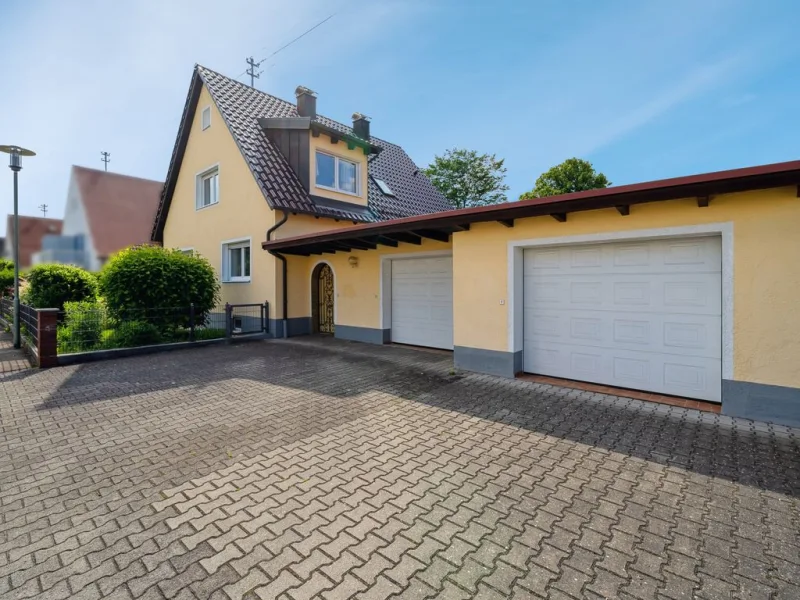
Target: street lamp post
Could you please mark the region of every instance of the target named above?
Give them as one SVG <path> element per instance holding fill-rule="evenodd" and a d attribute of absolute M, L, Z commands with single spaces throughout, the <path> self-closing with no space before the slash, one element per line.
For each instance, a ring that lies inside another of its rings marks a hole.
<path fill-rule="evenodd" d="M 21 344 L 20 327 L 19 273 L 19 233 L 18 210 L 18 174 L 22 167 L 22 156 L 35 156 L 35 152 L 13 145 L 0 145 L 0 151 L 10 155 L 10 161 L 9 166 L 13 173 L 14 215 L 14 249 L 13 253 L 14 269 L 14 298 L 13 321 L 13 342 L 14 348 L 20 348 Z"/>

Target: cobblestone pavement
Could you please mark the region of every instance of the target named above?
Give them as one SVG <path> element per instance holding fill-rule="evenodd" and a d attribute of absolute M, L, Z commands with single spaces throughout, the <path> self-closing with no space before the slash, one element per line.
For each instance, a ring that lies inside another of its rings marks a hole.
<path fill-rule="evenodd" d="M 7 374 L 12 373 L 30 368 L 30 364 L 28 359 L 23 350 L 13 348 L 13 337 L 11 333 L 4 332 L 0 332 L 0 378 Z"/>
<path fill-rule="evenodd" d="M 329 341 L 300 340 L 213 347 L 43 371 L 27 370 L 0 380 L 0 598 L 89 598 L 425 598 L 800 598 L 800 430 L 538 384 L 453 372 L 449 355 Z"/>

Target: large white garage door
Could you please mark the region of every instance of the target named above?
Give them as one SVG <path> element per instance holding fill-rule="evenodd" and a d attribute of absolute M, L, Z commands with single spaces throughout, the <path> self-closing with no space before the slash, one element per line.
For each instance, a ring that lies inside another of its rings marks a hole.
<path fill-rule="evenodd" d="M 588 245 L 574 245 L 524 250 L 524 370 L 528 372 L 714 401 L 721 401 L 721 242 L 716 236 Z"/>
<path fill-rule="evenodd" d="M 393 342 L 447 349 L 453 349 L 453 300 L 452 257 L 445 257 L 410 259 L 400 259 L 391 261 L 391 337 Z"/>

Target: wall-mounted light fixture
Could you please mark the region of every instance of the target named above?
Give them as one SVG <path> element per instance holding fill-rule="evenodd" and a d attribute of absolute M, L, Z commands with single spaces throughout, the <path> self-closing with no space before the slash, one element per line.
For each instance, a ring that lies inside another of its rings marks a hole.
<path fill-rule="evenodd" d="M 350 256 L 348 259 L 348 262 L 352 268 L 356 268 L 358 265 L 359 261 L 358 257 L 354 256 Z"/>

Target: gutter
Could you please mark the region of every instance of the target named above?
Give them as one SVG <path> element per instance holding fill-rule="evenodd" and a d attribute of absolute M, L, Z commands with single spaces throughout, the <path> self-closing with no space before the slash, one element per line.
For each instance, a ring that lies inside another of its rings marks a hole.
<path fill-rule="evenodd" d="M 287 286 L 288 272 L 288 266 L 286 257 L 275 250 L 268 250 L 269 253 L 282 261 L 282 293 L 283 337 L 288 338 L 288 290 Z M 279 228 L 287 222 L 289 214 L 287 210 L 282 210 L 283 218 L 274 225 L 268 229 L 265 240 L 270 241 L 273 233 Z"/>

